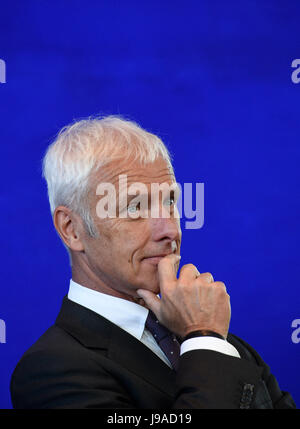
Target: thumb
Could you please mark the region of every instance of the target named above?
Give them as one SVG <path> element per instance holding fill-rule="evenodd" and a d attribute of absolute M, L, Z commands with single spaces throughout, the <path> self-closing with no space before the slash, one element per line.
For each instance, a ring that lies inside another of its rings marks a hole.
<path fill-rule="evenodd" d="M 158 315 L 160 311 L 161 302 L 159 298 L 152 292 L 148 290 L 142 289 L 138 289 L 136 292 L 138 296 L 142 298 L 145 302 L 147 307 L 151 310 L 152 310 L 154 314 L 158 317 Z"/>

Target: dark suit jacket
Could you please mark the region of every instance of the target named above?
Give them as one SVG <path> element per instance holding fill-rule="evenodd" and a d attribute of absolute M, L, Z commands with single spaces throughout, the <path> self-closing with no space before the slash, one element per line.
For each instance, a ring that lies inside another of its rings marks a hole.
<path fill-rule="evenodd" d="M 36 343 L 24 354 L 13 373 L 11 381 L 11 394 L 13 407 L 17 409 L 64 408 L 143 408 L 162 409 L 173 408 L 177 409 L 242 408 L 292 408 L 296 407 L 290 395 L 280 390 L 276 381 L 269 368 L 251 347 L 235 336 L 229 334 L 228 341 L 235 346 L 241 355 L 240 359 L 213 351 L 205 350 L 189 351 L 181 356 L 177 373 L 171 369 L 145 345 L 129 334 L 104 318 L 65 297 L 61 310 L 54 325 L 48 329 Z"/>

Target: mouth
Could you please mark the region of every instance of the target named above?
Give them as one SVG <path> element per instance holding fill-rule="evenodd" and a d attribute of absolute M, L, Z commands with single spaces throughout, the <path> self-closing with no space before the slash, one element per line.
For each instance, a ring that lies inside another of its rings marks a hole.
<path fill-rule="evenodd" d="M 159 261 L 168 255 L 176 252 L 168 252 L 168 253 L 157 255 L 146 257 L 141 260 L 144 261 L 153 265 L 158 265 Z"/>
<path fill-rule="evenodd" d="M 145 257 L 141 259 L 141 262 L 145 262 L 154 266 L 157 266 L 161 259 L 162 259 L 168 255 L 172 254 L 176 254 L 180 253 L 180 248 L 174 239 L 171 243 L 171 245 L 166 248 L 165 252 L 150 255 Z"/>

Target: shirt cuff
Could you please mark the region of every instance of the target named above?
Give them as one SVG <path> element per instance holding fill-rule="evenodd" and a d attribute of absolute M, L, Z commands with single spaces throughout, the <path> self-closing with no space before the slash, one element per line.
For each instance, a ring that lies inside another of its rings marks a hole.
<path fill-rule="evenodd" d="M 236 348 L 225 340 L 213 337 L 207 336 L 202 337 L 197 337 L 186 340 L 181 344 L 180 351 L 180 355 L 189 351 L 203 349 L 215 351 L 235 357 L 240 358 L 240 355 Z"/>

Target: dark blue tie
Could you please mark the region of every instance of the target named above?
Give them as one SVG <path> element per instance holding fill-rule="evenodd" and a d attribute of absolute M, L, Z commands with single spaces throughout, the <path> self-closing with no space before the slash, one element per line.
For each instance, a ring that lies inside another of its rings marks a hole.
<path fill-rule="evenodd" d="M 168 329 L 161 325 L 152 311 L 149 311 L 148 317 L 147 317 L 145 326 L 152 334 L 157 343 L 165 354 L 174 369 L 177 370 L 180 353 L 180 346 L 174 334 L 171 333 Z"/>

